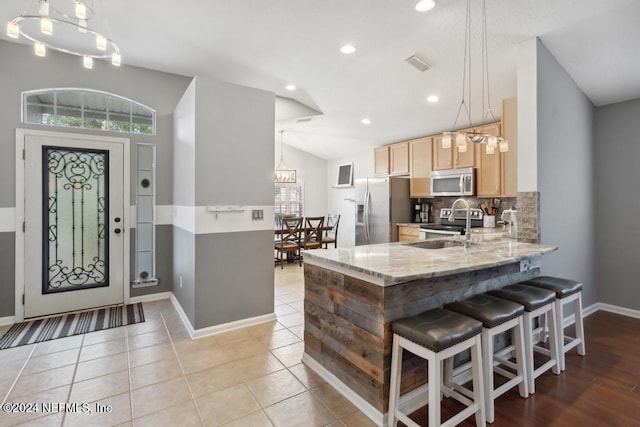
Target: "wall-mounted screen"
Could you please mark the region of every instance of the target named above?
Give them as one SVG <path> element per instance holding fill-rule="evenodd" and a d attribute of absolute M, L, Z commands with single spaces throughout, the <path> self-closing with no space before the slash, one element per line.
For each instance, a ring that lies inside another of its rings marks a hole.
<path fill-rule="evenodd" d="M 347 164 L 343 164 L 338 166 L 338 170 L 337 181 L 336 187 L 351 187 L 353 184 L 353 163 L 349 163 Z"/>

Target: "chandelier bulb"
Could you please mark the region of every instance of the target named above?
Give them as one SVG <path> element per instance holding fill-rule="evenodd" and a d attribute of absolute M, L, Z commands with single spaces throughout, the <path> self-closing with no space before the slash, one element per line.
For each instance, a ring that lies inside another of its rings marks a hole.
<path fill-rule="evenodd" d="M 117 52 L 114 52 L 112 55 L 112 65 L 118 67 L 122 66 L 121 65 L 121 54 Z"/>
<path fill-rule="evenodd" d="M 458 147 L 459 151 L 462 151 L 461 148 L 464 147 L 464 151 L 466 151 L 466 136 L 464 133 L 460 132 L 461 133 L 456 134 L 456 146 Z"/>
<path fill-rule="evenodd" d="M 447 149 L 451 148 L 452 138 L 451 134 L 449 132 L 445 132 L 442 139 L 442 147 L 443 149 Z"/>
<path fill-rule="evenodd" d="M 19 39 L 20 29 L 18 24 L 12 21 L 8 21 L 7 28 L 6 32 L 7 36 L 14 39 Z"/>
<path fill-rule="evenodd" d="M 93 68 L 93 59 L 92 57 L 88 55 L 84 55 L 83 58 L 83 64 L 84 68 L 91 69 Z"/>
<path fill-rule="evenodd" d="M 40 0 L 39 3 L 38 13 L 42 16 L 49 16 L 49 6 L 50 6 L 47 0 Z"/>
<path fill-rule="evenodd" d="M 40 19 L 40 28 L 42 33 L 46 35 L 52 35 L 53 33 L 53 21 L 48 18 L 44 17 Z"/>
<path fill-rule="evenodd" d="M 488 138 L 487 146 L 492 148 L 492 149 L 496 148 L 498 144 L 498 140 L 497 136 L 491 135 L 489 135 Z"/>
<path fill-rule="evenodd" d="M 102 51 L 106 51 L 107 47 L 107 41 L 106 37 L 100 34 L 97 34 L 96 37 L 96 47 L 97 49 Z"/>
<path fill-rule="evenodd" d="M 501 153 L 508 152 L 509 150 L 509 148 L 508 141 L 504 140 L 500 142 L 499 146 L 499 150 Z"/>
<path fill-rule="evenodd" d="M 486 146 L 486 154 L 489 155 L 494 154 L 495 150 L 496 149 L 488 144 Z"/>
<path fill-rule="evenodd" d="M 35 42 L 34 47 L 35 56 L 36 55 L 41 57 L 45 57 L 46 55 L 46 47 L 44 43 L 39 42 Z"/>
<path fill-rule="evenodd" d="M 76 4 L 75 8 L 75 12 L 76 18 L 83 20 L 87 20 L 87 9 L 85 4 L 80 1 L 77 1 Z"/>

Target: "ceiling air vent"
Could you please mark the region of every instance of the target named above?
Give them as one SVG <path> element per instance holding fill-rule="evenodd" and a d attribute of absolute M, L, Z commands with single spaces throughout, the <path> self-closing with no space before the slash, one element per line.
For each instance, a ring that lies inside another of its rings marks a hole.
<path fill-rule="evenodd" d="M 429 64 L 427 64 L 424 60 L 420 59 L 417 55 L 414 54 L 404 60 L 420 71 L 423 72 L 431 68 Z"/>

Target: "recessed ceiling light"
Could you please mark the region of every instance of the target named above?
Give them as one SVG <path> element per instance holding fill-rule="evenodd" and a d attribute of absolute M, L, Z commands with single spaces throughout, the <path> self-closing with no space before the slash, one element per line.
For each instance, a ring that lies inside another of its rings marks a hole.
<path fill-rule="evenodd" d="M 291 84 L 290 84 L 286 86 L 286 90 L 293 91 L 294 91 L 298 88 L 295 85 Z"/>
<path fill-rule="evenodd" d="M 356 48 L 352 45 L 345 45 L 341 47 L 340 50 L 343 54 L 353 54 L 356 50 Z"/>
<path fill-rule="evenodd" d="M 435 7 L 435 1 L 433 0 L 420 0 L 415 6 L 415 10 L 419 12 L 425 12 L 429 11 Z"/>
<path fill-rule="evenodd" d="M 371 124 L 371 120 L 368 118 L 363 118 L 361 121 L 362 124 L 367 125 Z"/>
<path fill-rule="evenodd" d="M 434 103 L 439 101 L 439 97 L 436 95 L 431 95 L 427 97 L 427 101 L 430 103 Z"/>

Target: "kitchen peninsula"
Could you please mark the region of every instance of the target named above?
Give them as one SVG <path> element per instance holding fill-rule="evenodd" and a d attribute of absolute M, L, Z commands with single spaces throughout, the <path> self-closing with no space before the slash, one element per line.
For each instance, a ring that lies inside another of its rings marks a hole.
<path fill-rule="evenodd" d="M 366 414 L 381 426 L 388 407 L 392 339 L 391 322 L 410 316 L 447 303 L 539 276 L 541 255 L 554 251 L 556 247 L 519 242 L 510 238 L 471 243 L 467 248 L 460 239 L 440 239 L 405 243 L 392 243 L 304 252 L 305 310 L 305 352 L 302 361 L 330 382 Z M 426 380 L 426 365 L 418 360 L 414 363 L 403 363 L 402 393 L 419 388 Z"/>

